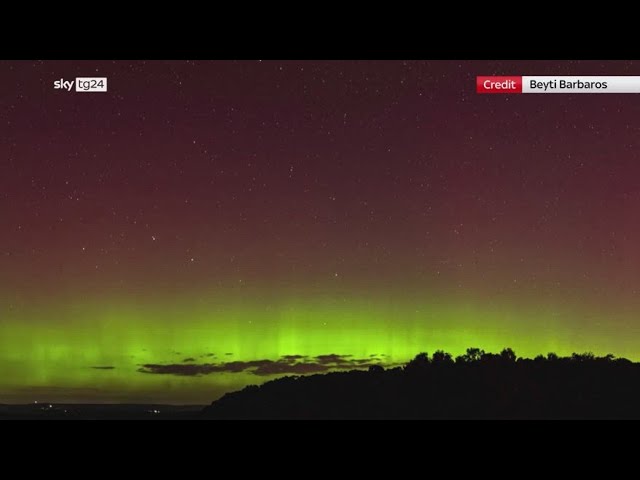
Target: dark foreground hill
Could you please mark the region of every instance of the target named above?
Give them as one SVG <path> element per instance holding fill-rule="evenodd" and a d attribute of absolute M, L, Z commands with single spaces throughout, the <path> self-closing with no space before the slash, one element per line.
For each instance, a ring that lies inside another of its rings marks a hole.
<path fill-rule="evenodd" d="M 286 377 L 225 395 L 203 411 L 202 417 L 214 419 L 546 419 L 640 419 L 640 364 L 611 356 L 595 357 L 590 353 L 561 358 L 551 354 L 530 359 L 517 358 L 511 349 L 505 349 L 500 355 L 488 354 L 478 349 L 469 349 L 465 355 L 453 359 L 449 354 L 439 351 L 430 359 L 427 354 L 420 354 L 405 366 L 386 370 L 381 367 L 372 367 L 367 371 L 354 371 L 299 377 Z"/>

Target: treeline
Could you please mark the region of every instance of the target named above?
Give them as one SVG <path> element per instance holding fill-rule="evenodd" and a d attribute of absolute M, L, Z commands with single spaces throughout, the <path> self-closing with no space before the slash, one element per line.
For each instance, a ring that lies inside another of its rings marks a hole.
<path fill-rule="evenodd" d="M 565 363 L 602 363 L 631 364 L 634 363 L 625 358 L 617 358 L 611 354 L 599 357 L 590 352 L 579 354 L 574 352 L 571 356 L 561 357 L 552 352 L 545 355 L 538 355 L 534 359 L 518 358 L 515 352 L 510 348 L 505 348 L 498 354 L 488 353 L 481 349 L 477 348 L 468 348 L 465 354 L 458 356 L 454 359 L 452 355 L 441 350 L 436 351 L 430 358 L 427 352 L 420 353 L 405 366 L 405 370 L 428 365 L 468 364 L 473 363 L 493 364 L 524 363 L 532 362 L 537 364 L 548 362 L 567 364 Z"/>
<path fill-rule="evenodd" d="M 509 347 L 496 354 L 470 347 L 465 354 L 456 357 L 439 350 L 432 354 L 420 353 L 405 365 L 389 368 L 378 365 L 372 366 L 366 371 L 351 371 L 308 376 L 282 378 L 226 395 L 202 411 L 205 418 L 339 419 L 485 419 L 640 418 L 640 364 L 610 355 L 599 357 L 591 353 L 573 354 L 564 358 L 552 353 L 530 359 L 518 357 Z"/>

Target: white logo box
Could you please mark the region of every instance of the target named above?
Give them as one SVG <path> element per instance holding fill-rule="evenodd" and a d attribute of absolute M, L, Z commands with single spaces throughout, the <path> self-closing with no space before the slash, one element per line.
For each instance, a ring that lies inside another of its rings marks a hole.
<path fill-rule="evenodd" d="M 107 77 L 77 77 L 75 80 L 75 92 L 107 92 Z"/>

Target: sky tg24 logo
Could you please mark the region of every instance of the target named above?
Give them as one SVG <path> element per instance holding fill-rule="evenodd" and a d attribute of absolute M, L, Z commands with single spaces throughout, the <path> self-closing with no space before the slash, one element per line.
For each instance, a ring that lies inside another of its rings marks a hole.
<path fill-rule="evenodd" d="M 78 77 L 74 80 L 66 80 L 62 79 L 54 81 L 54 89 L 71 91 L 75 84 L 75 92 L 107 92 L 107 77 Z"/>

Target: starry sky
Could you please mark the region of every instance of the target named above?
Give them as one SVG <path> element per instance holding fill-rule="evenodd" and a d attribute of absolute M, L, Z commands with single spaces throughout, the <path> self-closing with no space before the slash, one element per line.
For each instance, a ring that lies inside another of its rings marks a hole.
<path fill-rule="evenodd" d="M 223 393 L 285 374 L 315 373 L 402 363 L 421 351 L 446 350 L 458 355 L 471 345 L 493 351 L 510 346 L 521 356 L 591 351 L 639 360 L 640 324 L 640 98 L 630 95 L 476 95 L 475 75 L 640 75 L 640 63 L 615 61 L 7 61 L 0 66 L 0 403 L 43 401 L 209 403 Z M 53 89 L 54 80 L 107 76 L 108 93 L 79 93 Z"/>

